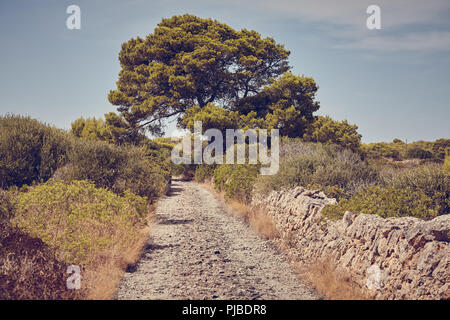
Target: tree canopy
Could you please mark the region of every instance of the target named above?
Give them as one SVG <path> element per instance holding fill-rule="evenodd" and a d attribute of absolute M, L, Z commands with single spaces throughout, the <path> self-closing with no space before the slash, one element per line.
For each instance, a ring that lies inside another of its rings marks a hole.
<path fill-rule="evenodd" d="M 137 131 L 147 130 L 154 135 L 162 135 L 167 120 L 177 117 L 179 126 L 187 128 L 195 117 L 213 117 L 219 113 L 225 122 L 216 124 L 218 128 L 231 124 L 250 127 L 280 128 L 281 134 L 292 136 L 302 136 L 306 124 L 313 120 L 312 113 L 319 109 L 319 104 L 315 99 L 315 94 L 318 88 L 312 78 L 292 74 L 287 60 L 290 52 L 272 38 L 264 38 L 256 31 L 244 29 L 237 31 L 227 25 L 211 19 L 204 19 L 188 14 L 162 20 L 150 35 L 144 38 L 137 37 L 123 44 L 119 57 L 121 69 L 117 83 L 117 89 L 110 91 L 107 99 L 118 108 L 119 115 L 109 114 L 106 120 L 109 125 L 118 126 L 123 135 L 135 135 Z"/>
<path fill-rule="evenodd" d="M 346 120 L 340 121 L 334 120 L 328 116 L 318 116 L 315 120 L 305 131 L 303 138 L 306 141 L 337 144 L 350 149 L 356 152 L 360 152 L 361 140 L 361 135 L 357 132 L 358 126 L 350 124 Z"/>

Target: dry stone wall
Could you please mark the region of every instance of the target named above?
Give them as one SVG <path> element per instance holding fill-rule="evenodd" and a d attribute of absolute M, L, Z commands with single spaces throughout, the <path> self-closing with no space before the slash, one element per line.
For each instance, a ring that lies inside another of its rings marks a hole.
<path fill-rule="evenodd" d="M 298 187 L 293 189 L 274 192 L 268 195 L 253 197 L 252 205 L 263 209 L 270 215 L 280 232 L 280 241 L 288 242 L 295 259 L 305 265 L 325 259 L 331 259 L 336 266 L 351 274 L 352 280 L 367 290 L 369 294 L 378 299 L 450 299 L 450 268 L 449 255 L 450 215 L 439 216 L 427 222 L 413 217 L 393 218 L 386 219 L 376 215 L 358 214 L 346 212 L 342 220 L 331 220 L 324 217 L 320 211 L 328 204 L 333 204 L 337 200 L 327 198 L 323 192 Z"/>

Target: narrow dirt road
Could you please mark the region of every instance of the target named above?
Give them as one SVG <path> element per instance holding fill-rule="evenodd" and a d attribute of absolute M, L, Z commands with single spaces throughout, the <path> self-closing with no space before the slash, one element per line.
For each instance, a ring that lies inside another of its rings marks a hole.
<path fill-rule="evenodd" d="M 197 184 L 191 182 L 173 181 L 170 195 L 161 200 L 156 211 L 156 220 L 152 228 L 148 246 L 142 258 L 134 270 L 128 270 L 121 282 L 117 295 L 117 299 L 317 299 L 318 295 L 306 286 L 301 284 L 283 257 L 277 250 L 271 241 L 262 239 L 250 226 L 226 213 L 222 203 L 211 193 Z"/>

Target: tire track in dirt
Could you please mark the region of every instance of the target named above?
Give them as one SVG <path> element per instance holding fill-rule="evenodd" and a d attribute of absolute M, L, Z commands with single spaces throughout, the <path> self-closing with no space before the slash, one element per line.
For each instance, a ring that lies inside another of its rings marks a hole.
<path fill-rule="evenodd" d="M 221 202 L 209 191 L 192 182 L 173 181 L 170 195 L 160 200 L 156 212 L 156 217 L 145 252 L 134 270 L 126 273 L 119 286 L 117 299 L 224 299 L 228 300 L 239 299 L 318 299 L 319 297 L 313 290 L 300 283 L 290 266 L 271 241 L 264 239 L 242 221 L 227 214 Z"/>

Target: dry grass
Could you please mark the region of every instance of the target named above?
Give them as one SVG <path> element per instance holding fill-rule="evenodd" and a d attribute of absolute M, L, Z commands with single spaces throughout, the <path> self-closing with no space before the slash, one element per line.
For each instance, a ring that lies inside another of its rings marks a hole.
<path fill-rule="evenodd" d="M 84 278 L 84 286 L 87 290 L 87 294 L 86 299 L 91 300 L 108 300 L 114 298 L 120 281 L 124 273 L 128 266 L 132 266 L 136 264 L 142 255 L 143 249 L 147 242 L 150 228 L 154 218 L 154 213 L 156 209 L 156 203 L 148 206 L 147 225 L 134 235 L 133 239 L 127 242 L 125 246 L 121 245 L 104 252 L 98 252 L 96 256 L 96 261 L 91 268 L 87 268 Z"/>
<path fill-rule="evenodd" d="M 331 259 L 322 259 L 310 264 L 307 266 L 303 265 L 298 262 L 294 263 L 294 269 L 299 277 L 299 278 L 313 287 L 317 290 L 317 292 L 329 300 L 366 300 L 370 298 L 366 291 L 353 281 L 351 275 L 345 271 L 337 268 Z"/>
<path fill-rule="evenodd" d="M 278 237 L 279 233 L 277 229 L 275 224 L 269 215 L 268 215 L 262 210 L 253 208 L 247 204 L 234 199 L 227 198 L 224 193 L 216 190 L 211 183 L 202 183 L 201 185 L 215 195 L 220 201 L 226 205 L 227 212 L 234 216 L 242 219 L 248 223 L 252 227 L 263 236 L 268 239 L 273 239 Z"/>
<path fill-rule="evenodd" d="M 229 204 L 232 209 L 239 212 L 243 215 L 245 220 L 255 229 L 267 239 L 273 239 L 279 237 L 279 233 L 273 221 L 270 216 L 266 214 L 263 210 L 259 209 L 252 208 L 249 206 L 235 200 L 230 200 Z"/>
<path fill-rule="evenodd" d="M 113 299 L 123 274 L 129 265 L 135 265 L 142 255 L 143 249 L 147 241 L 150 227 L 148 226 L 139 231 L 135 238 L 124 247 L 113 248 L 105 252 L 99 252 L 96 257 L 96 261 L 91 268 L 88 267 L 83 278 L 83 287 L 87 289 L 87 294 L 86 299 L 91 300 L 104 300 Z"/>
<path fill-rule="evenodd" d="M 81 277 L 82 275 L 81 290 L 67 290 L 66 285 L 67 272 L 66 274 L 67 263 L 56 260 L 54 250 L 37 238 L 31 238 L 17 230 L 12 228 L 5 239 L 4 244 L 0 249 L 0 278 L 2 282 L 0 286 L 0 300 L 7 299 L 71 299 L 104 300 L 114 298 L 116 290 L 126 268 L 130 265 L 134 265 L 140 257 L 147 240 L 149 227 L 145 227 L 125 246 L 118 246 L 102 252 L 93 252 L 94 262 L 87 266 L 82 266 Z"/>
<path fill-rule="evenodd" d="M 66 286 L 66 272 L 68 265 L 61 261 L 57 260 L 55 250 L 46 244 L 40 238 L 33 238 L 11 225 L 8 220 L 0 217 L 0 300 L 62 300 L 83 299 L 85 296 L 85 290 L 68 290 Z"/>

